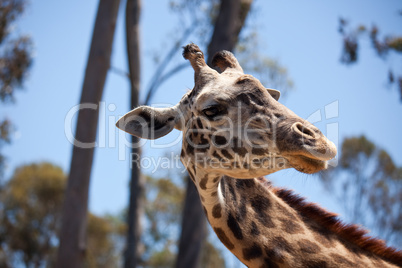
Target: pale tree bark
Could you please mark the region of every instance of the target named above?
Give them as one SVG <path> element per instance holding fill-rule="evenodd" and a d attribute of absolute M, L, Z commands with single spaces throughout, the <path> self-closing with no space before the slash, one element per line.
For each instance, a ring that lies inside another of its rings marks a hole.
<path fill-rule="evenodd" d="M 176 262 L 176 268 L 199 267 L 201 251 L 206 235 L 206 221 L 199 197 L 194 185 L 190 179 L 187 179 L 187 191 L 184 204 L 182 224 L 182 228 L 179 245 L 179 251 Z M 219 14 L 215 22 L 213 35 L 208 47 L 208 56 L 207 63 L 211 65 L 213 55 L 220 50 L 226 50 L 233 51 L 237 42 L 239 34 L 245 23 L 246 18 L 252 4 L 253 0 L 221 0 Z"/>
<path fill-rule="evenodd" d="M 89 185 L 93 159 L 99 112 L 99 103 L 101 99 L 108 69 L 109 69 L 112 46 L 120 0 L 100 0 L 97 13 L 85 74 L 80 102 L 81 105 L 86 104 L 78 111 L 78 116 L 70 170 L 62 213 L 62 219 L 60 235 L 60 243 L 59 247 L 56 267 L 61 268 L 76 268 L 83 267 L 85 259 L 86 243 L 86 227 Z"/>
<path fill-rule="evenodd" d="M 206 222 L 203 209 L 199 197 L 196 187 L 188 175 L 186 176 L 187 186 L 184 208 L 183 209 L 182 227 L 179 245 L 179 251 L 176 263 L 176 267 L 184 268 L 185 267 L 199 267 L 201 252 L 205 240 L 205 236 L 207 232 L 206 226 Z"/>
<path fill-rule="evenodd" d="M 143 213 L 144 201 L 143 197 L 144 193 L 145 178 L 141 174 L 139 163 L 141 151 L 138 146 L 139 138 L 132 135 L 132 148 L 130 160 L 131 176 L 129 190 L 129 206 L 127 214 L 127 225 L 128 227 L 126 239 L 126 246 L 124 254 L 124 268 L 134 268 L 139 264 L 141 247 L 140 245 L 141 225 L 141 220 Z M 130 83 L 130 108 L 136 108 L 139 104 L 140 78 L 140 29 L 139 22 L 141 10 L 141 0 L 127 0 L 126 9 L 126 41 Z"/>

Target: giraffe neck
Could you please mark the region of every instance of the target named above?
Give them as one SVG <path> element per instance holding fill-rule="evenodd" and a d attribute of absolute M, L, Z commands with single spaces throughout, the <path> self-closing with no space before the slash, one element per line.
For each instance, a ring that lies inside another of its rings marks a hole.
<path fill-rule="evenodd" d="M 213 229 L 223 244 L 241 261 L 249 267 L 339 267 L 339 265 L 365 267 L 399 267 L 385 261 L 372 252 L 365 250 L 330 231 L 315 221 L 305 217 L 301 213 L 279 197 L 275 192 L 275 188 L 269 187 L 260 181 L 262 179 L 236 179 L 217 174 L 209 173 L 198 170 L 193 180 L 198 190 L 205 213 Z"/>

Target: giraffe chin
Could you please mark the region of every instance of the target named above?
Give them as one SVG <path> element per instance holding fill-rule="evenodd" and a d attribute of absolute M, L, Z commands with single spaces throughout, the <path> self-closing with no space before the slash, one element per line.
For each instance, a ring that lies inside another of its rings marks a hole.
<path fill-rule="evenodd" d="M 296 155 L 298 156 L 293 156 L 292 159 L 289 159 L 290 165 L 298 171 L 304 173 L 309 174 L 313 174 L 319 172 L 319 171 L 327 169 L 329 163 L 325 160 L 321 160 L 313 158 L 308 157 L 303 155 Z"/>

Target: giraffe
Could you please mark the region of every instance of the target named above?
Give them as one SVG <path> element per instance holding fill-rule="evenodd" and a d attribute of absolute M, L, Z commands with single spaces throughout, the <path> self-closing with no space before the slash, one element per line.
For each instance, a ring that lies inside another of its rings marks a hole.
<path fill-rule="evenodd" d="M 169 133 L 175 128 L 183 132 L 182 148 L 180 157 L 198 191 L 206 217 L 220 241 L 242 262 L 249 267 L 402 267 L 402 252 L 388 246 L 381 240 L 367 236 L 367 231 L 359 226 L 343 224 L 335 214 L 327 211 L 286 189 L 273 187 L 264 176 L 286 168 L 293 168 L 304 173 L 311 174 L 327 168 L 328 160 L 334 158 L 337 152 L 335 145 L 330 141 L 313 125 L 299 117 L 278 101 L 280 95 L 279 91 L 267 89 L 253 76 L 245 74 L 234 55 L 227 51 L 218 52 L 213 58 L 212 62 L 220 71 L 210 68 L 205 62 L 203 53 L 194 43 L 184 47 L 183 54 L 185 59 L 189 60 L 194 70 L 195 87 L 185 94 L 177 105 L 169 108 L 157 108 L 141 106 L 127 113 L 116 123 L 117 127 L 130 134 L 147 139 L 157 139 Z"/>

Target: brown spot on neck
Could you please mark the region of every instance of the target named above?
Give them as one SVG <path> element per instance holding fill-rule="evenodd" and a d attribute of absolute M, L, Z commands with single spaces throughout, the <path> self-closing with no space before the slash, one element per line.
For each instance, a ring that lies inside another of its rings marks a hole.
<path fill-rule="evenodd" d="M 233 250 L 234 249 L 234 245 L 227 236 L 224 231 L 220 228 L 214 228 L 214 231 L 217 235 L 220 240 L 229 250 Z"/>

